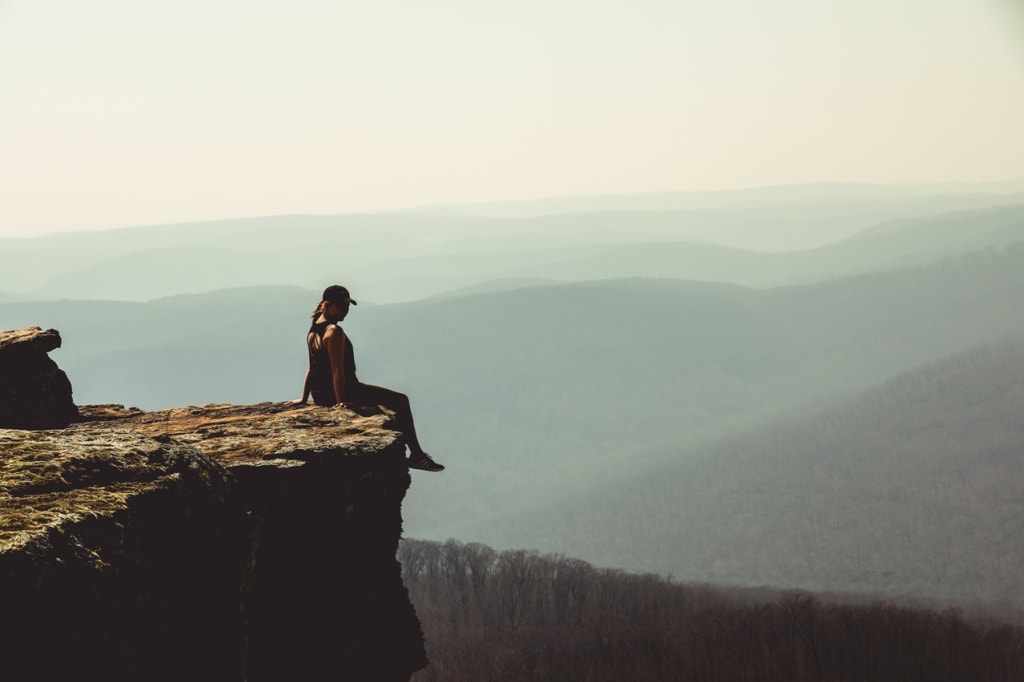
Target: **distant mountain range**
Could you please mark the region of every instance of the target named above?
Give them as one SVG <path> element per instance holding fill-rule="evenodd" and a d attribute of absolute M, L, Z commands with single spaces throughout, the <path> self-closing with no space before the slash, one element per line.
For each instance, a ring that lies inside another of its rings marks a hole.
<path fill-rule="evenodd" d="M 755 287 L 787 285 L 922 262 L 970 248 L 1004 244 L 1024 234 L 1024 193 L 936 195 L 875 188 L 828 186 L 822 188 L 785 188 L 722 195 L 702 194 L 685 208 L 655 209 L 665 203 L 641 196 L 624 208 L 513 218 L 437 212 L 258 218 L 53 235 L 31 239 L 0 239 L 0 290 L 7 299 L 65 298 L 142 301 L 184 293 L 198 293 L 241 286 L 278 285 L 318 289 L 324 282 L 343 281 L 367 300 L 383 303 L 415 300 L 501 282 L 532 280 L 581 281 L 627 277 L 666 277 L 740 284 Z"/>
<path fill-rule="evenodd" d="M 60 329 L 65 344 L 51 355 L 71 378 L 77 403 L 122 403 L 149 409 L 202 403 L 279 401 L 298 397 L 305 365 L 304 334 L 321 289 L 335 280 L 349 285 L 360 302 L 344 325 L 355 345 L 360 379 L 409 392 L 423 442 L 449 470 L 414 484 L 404 505 L 407 536 L 566 552 L 598 564 L 672 573 L 686 580 L 997 598 L 1018 575 L 1024 540 L 1008 525 L 1020 501 L 1007 486 L 1024 476 L 1019 459 L 998 453 L 1018 447 L 1013 424 L 1024 317 L 1014 314 L 1024 296 L 1024 206 L 998 203 L 989 207 L 880 221 L 829 245 L 772 254 L 663 237 L 672 233 L 671 211 L 487 220 L 442 215 L 275 219 L 62 236 L 0 243 L 0 288 L 15 292 L 34 277 L 36 297 L 0 296 L 0 329 L 37 325 Z M 630 240 L 626 214 L 651 228 Z M 344 270 L 342 260 L 361 254 L 380 259 Z M 374 304 L 380 299 L 414 297 L 414 302 Z M 308 279 L 281 286 L 295 272 Z M 937 397 L 962 395 L 971 405 Z M 172 288 L 177 295 L 146 300 Z"/>
<path fill-rule="evenodd" d="M 936 211 L 993 205 L 1008 195 L 1017 195 L 1015 202 L 1019 203 L 1024 193 L 1024 178 L 1010 180 L 993 182 L 889 185 L 863 183 L 817 183 L 769 186 L 716 191 L 662 192 L 574 197 L 557 197 L 519 201 L 484 202 L 472 204 L 439 205 L 419 207 L 422 212 L 445 212 L 477 216 L 519 218 L 558 214 L 606 211 L 651 210 L 669 211 L 737 207 L 769 206 L 774 204 L 829 203 L 846 203 L 849 208 L 868 202 L 884 203 L 889 216 L 900 210 L 934 201 L 949 202 L 931 210 Z"/>

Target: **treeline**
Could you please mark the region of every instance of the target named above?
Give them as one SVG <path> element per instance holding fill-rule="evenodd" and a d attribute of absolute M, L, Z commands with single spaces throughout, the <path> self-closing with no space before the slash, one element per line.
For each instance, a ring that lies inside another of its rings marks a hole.
<path fill-rule="evenodd" d="M 438 543 L 406 539 L 398 549 L 405 583 L 421 620 L 431 665 L 413 677 L 414 682 L 658 681 L 813 682 L 843 681 L 902 682 L 1024 681 L 1024 627 L 969 619 L 956 610 L 931 611 L 880 603 L 829 603 L 804 592 L 733 591 L 675 583 L 657 576 L 597 568 L 577 559 L 522 550 L 500 552 L 479 543 Z"/>

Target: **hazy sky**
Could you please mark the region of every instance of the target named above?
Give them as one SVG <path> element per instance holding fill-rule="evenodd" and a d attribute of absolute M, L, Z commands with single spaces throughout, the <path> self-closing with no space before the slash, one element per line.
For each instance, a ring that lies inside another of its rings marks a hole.
<path fill-rule="evenodd" d="M 17 236 L 59 230 L 284 213 L 335 213 L 433 203 L 666 190 L 695 190 L 816 181 L 909 182 L 1002 180 L 1024 175 L 1024 0 L 366 0 L 0 0 L 0 236 Z"/>

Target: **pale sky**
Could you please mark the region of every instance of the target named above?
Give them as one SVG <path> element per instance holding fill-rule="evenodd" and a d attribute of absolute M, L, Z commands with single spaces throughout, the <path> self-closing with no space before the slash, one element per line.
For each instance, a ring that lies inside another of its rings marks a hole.
<path fill-rule="evenodd" d="M 909 183 L 1001 180 L 1024 177 L 1024 0 L 364 0 L 0 0 L 0 236 L 208 219 L 296 213 L 328 214 L 445 203 L 655 191 L 719 189 L 807 182 Z"/>

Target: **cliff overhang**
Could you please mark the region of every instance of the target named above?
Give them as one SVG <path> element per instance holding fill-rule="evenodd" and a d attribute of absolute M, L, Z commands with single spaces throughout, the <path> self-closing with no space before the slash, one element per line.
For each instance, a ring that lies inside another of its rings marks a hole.
<path fill-rule="evenodd" d="M 0 648 L 5 671 L 12 679 L 199 680 L 289 680 L 312 679 L 404 680 L 427 663 L 419 623 L 404 587 L 396 555 L 401 533 L 401 504 L 410 482 L 401 435 L 394 430 L 392 414 L 378 407 L 350 410 L 265 402 L 257 405 L 209 405 L 150 412 L 110 405 L 76 407 L 77 420 L 62 428 L 35 430 L 0 428 Z"/>

